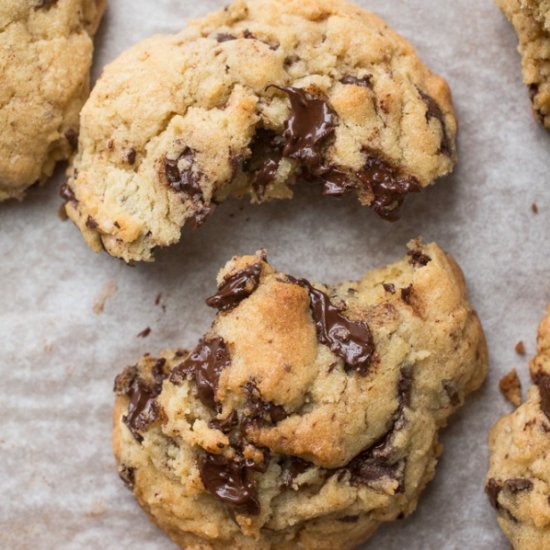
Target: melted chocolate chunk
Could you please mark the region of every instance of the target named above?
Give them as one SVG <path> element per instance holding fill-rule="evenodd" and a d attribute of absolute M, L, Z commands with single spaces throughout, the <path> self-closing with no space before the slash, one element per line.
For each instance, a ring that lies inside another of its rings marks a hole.
<path fill-rule="evenodd" d="M 510 491 L 510 492 L 514 494 L 525 491 L 529 491 L 533 488 L 533 484 L 531 480 L 524 478 L 515 478 L 513 479 L 509 479 L 504 482 L 504 484 Z"/>
<path fill-rule="evenodd" d="M 341 170 L 333 167 L 324 171 L 319 174 L 323 182 L 323 196 L 340 197 L 355 188 L 355 184 L 350 176 Z"/>
<path fill-rule="evenodd" d="M 158 418 L 160 413 L 160 407 L 156 401 L 156 399 L 161 392 L 163 382 L 166 377 L 164 370 L 166 359 L 159 359 L 151 371 L 153 382 L 148 382 L 139 377 L 137 369 L 126 371 L 119 377 L 115 381 L 115 390 L 118 393 L 124 392 L 130 400 L 127 415 L 122 417 L 122 419 L 136 440 L 140 443 L 144 440 L 140 433 L 144 429 Z M 129 377 L 133 371 L 134 379 L 130 382 Z"/>
<path fill-rule="evenodd" d="M 259 128 L 250 144 L 251 154 L 244 167 L 245 172 L 252 174 L 252 185 L 258 199 L 262 200 L 269 185 L 275 181 L 283 154 L 282 150 L 284 145 L 281 136 L 277 136 L 274 132 L 263 128 Z"/>
<path fill-rule="evenodd" d="M 395 294 L 396 290 L 395 285 L 392 283 L 385 283 L 384 282 L 383 287 L 387 293 L 388 292 L 392 294 Z"/>
<path fill-rule="evenodd" d="M 396 465 L 388 464 L 382 461 L 370 459 L 360 460 L 355 459 L 355 463 L 349 466 L 351 474 L 351 480 L 353 484 L 367 484 L 370 482 L 379 480 L 385 477 L 392 479 L 397 479 L 397 469 Z"/>
<path fill-rule="evenodd" d="M 407 287 L 401 289 L 401 297 L 404 302 L 409 305 L 411 304 L 411 300 L 412 284 Z"/>
<path fill-rule="evenodd" d="M 232 411 L 228 417 L 222 420 L 214 419 L 209 422 L 209 427 L 218 430 L 227 435 L 233 431 L 237 427 L 239 419 L 236 411 Z"/>
<path fill-rule="evenodd" d="M 272 86 L 288 94 L 291 105 L 291 114 L 285 125 L 285 137 L 287 141 L 284 151 L 284 156 L 301 161 L 312 174 L 317 175 L 324 163 L 323 154 L 327 141 L 333 137 L 338 121 L 338 117 L 329 105 L 324 99 L 316 98 L 304 90 L 291 87 Z"/>
<path fill-rule="evenodd" d="M 63 199 L 67 202 L 71 202 L 76 203 L 78 202 L 72 189 L 67 183 L 65 183 L 61 185 L 59 193 L 62 199 Z"/>
<path fill-rule="evenodd" d="M 416 267 L 424 267 L 432 260 L 431 257 L 421 252 L 421 250 L 412 250 L 407 253 L 410 258 L 409 262 Z"/>
<path fill-rule="evenodd" d="M 389 221 L 396 221 L 399 217 L 399 210 L 402 205 L 407 194 L 412 193 L 420 192 L 421 187 L 416 178 L 412 176 L 401 175 L 397 169 L 393 167 L 378 155 L 371 154 L 362 170 L 357 175 L 364 187 L 371 191 L 374 196 L 372 207 L 379 216 Z"/>
<path fill-rule="evenodd" d="M 222 311 L 227 311 L 236 307 L 256 290 L 259 285 L 262 268 L 261 264 L 254 264 L 232 275 L 223 282 L 219 287 L 217 293 L 206 300 L 207 305 Z"/>
<path fill-rule="evenodd" d="M 200 174 L 194 172 L 193 167 L 195 156 L 195 152 L 187 147 L 176 160 L 165 158 L 165 173 L 169 185 L 174 191 L 184 193 L 192 197 L 196 197 L 203 200 L 203 193 L 199 183 L 200 179 Z M 181 161 L 186 161 L 188 167 L 181 170 L 178 166 Z"/>
<path fill-rule="evenodd" d="M 451 156 L 453 152 L 453 147 L 445 122 L 445 117 L 438 103 L 429 95 L 419 90 L 420 95 L 427 108 L 426 119 L 429 122 L 433 117 L 440 122 L 442 130 L 442 134 L 440 152 L 447 156 Z"/>
<path fill-rule="evenodd" d="M 215 455 L 203 452 L 198 459 L 198 465 L 201 479 L 204 486 L 208 491 L 226 503 L 236 507 L 239 511 L 251 515 L 257 515 L 260 511 L 260 505 L 255 481 L 251 478 L 250 473 L 251 468 L 247 467 L 243 458 L 239 456 L 232 460 L 220 455 Z"/>
<path fill-rule="evenodd" d="M 218 33 L 216 37 L 217 43 L 221 43 L 229 41 L 236 40 L 237 37 L 231 34 L 227 33 Z"/>
<path fill-rule="evenodd" d="M 342 308 L 336 307 L 325 293 L 315 288 L 305 279 L 297 279 L 287 276 L 289 282 L 306 288 L 309 294 L 311 312 L 316 328 L 318 340 L 323 344 L 328 346 L 333 352 L 344 360 L 346 372 L 357 371 L 361 376 L 366 376 L 374 356 L 375 348 L 373 338 L 368 325 L 363 321 L 354 321 L 343 315 Z"/>
<path fill-rule="evenodd" d="M 367 75 L 363 77 L 359 78 L 351 75 L 346 75 L 339 81 L 342 83 L 348 85 L 354 85 L 368 88 L 372 90 L 372 75 Z"/>
<path fill-rule="evenodd" d="M 264 400 L 255 382 L 252 380 L 245 384 L 244 388 L 248 396 L 246 407 L 248 410 L 248 414 L 244 424 L 254 423 L 264 425 L 273 425 L 285 419 L 288 415 L 283 407 Z"/>
<path fill-rule="evenodd" d="M 541 409 L 546 416 L 550 421 L 550 375 L 541 373 L 537 376 L 535 381 L 539 389 L 540 397 Z"/>
<path fill-rule="evenodd" d="M 498 502 L 498 496 L 503 488 L 496 482 L 495 478 L 491 478 L 486 485 L 485 490 L 489 498 L 491 504 L 494 508 L 498 510 L 500 506 Z"/>
<path fill-rule="evenodd" d="M 74 129 L 70 128 L 66 130 L 64 134 L 70 146 L 73 150 L 76 150 L 78 146 L 78 134 Z"/>
<path fill-rule="evenodd" d="M 98 224 L 96 220 L 93 217 L 89 216 L 88 216 L 85 224 L 88 229 L 94 230 L 98 228 Z"/>
<path fill-rule="evenodd" d="M 180 384 L 185 377 L 192 376 L 197 386 L 197 393 L 198 397 L 203 404 L 208 407 L 214 409 L 216 408 L 215 395 L 217 388 L 221 371 L 230 364 L 230 357 L 227 348 L 223 339 L 219 337 L 215 337 L 210 339 L 203 339 L 195 349 L 183 363 L 173 369 L 170 375 L 170 381 L 175 384 Z"/>
<path fill-rule="evenodd" d="M 300 458 L 296 457 L 289 457 L 282 465 L 283 470 L 282 473 L 282 483 L 284 487 L 291 487 L 295 479 L 300 475 L 308 470 L 313 464 Z"/>

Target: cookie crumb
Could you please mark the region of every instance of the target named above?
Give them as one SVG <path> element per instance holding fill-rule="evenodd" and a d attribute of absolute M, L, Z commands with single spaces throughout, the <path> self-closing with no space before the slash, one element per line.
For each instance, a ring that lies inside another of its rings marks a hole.
<path fill-rule="evenodd" d="M 58 212 L 58 218 L 62 221 L 66 221 L 68 220 L 68 216 L 66 212 L 65 205 L 66 204 L 63 204 L 59 207 Z"/>
<path fill-rule="evenodd" d="M 137 337 L 141 338 L 145 338 L 149 336 L 153 330 L 149 327 L 144 328 L 141 332 L 137 334 Z"/>
<path fill-rule="evenodd" d="M 538 214 L 539 212 L 538 206 L 534 201 L 531 206 L 531 209 L 534 214 Z"/>
<path fill-rule="evenodd" d="M 107 302 L 118 290 L 117 284 L 113 281 L 108 281 L 103 287 L 100 292 L 95 301 L 93 307 L 93 313 L 97 315 L 103 313 L 105 306 Z"/>
<path fill-rule="evenodd" d="M 523 341 L 520 341 L 516 344 L 515 349 L 516 353 L 523 356 L 524 354 L 525 356 L 526 352 L 525 346 Z"/>
<path fill-rule="evenodd" d="M 516 370 L 512 369 L 511 371 L 500 380 L 499 387 L 500 390 L 505 399 L 517 407 L 521 404 L 521 383 L 518 377 Z"/>

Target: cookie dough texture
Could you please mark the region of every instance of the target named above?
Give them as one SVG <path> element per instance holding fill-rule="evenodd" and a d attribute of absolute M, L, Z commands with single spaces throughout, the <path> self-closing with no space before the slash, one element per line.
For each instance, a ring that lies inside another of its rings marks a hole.
<path fill-rule="evenodd" d="M 499 420 L 492 430 L 489 437 L 490 459 L 490 468 L 486 483 L 486 489 L 492 504 L 497 510 L 498 523 L 516 550 L 539 550 L 550 547 L 550 307 L 539 328 L 538 337 L 538 355 L 531 361 L 530 371 L 534 384 L 529 391 L 527 400 L 512 413 Z"/>
<path fill-rule="evenodd" d="M 207 303 L 220 309 L 209 332 L 190 355 L 186 350 L 167 351 L 158 358 L 147 356 L 117 377 L 113 445 L 120 473 L 150 517 L 180 546 L 189 550 L 224 549 L 330 550 L 351 548 L 368 538 L 380 523 L 411 515 L 425 486 L 433 477 L 442 446 L 438 443 L 438 430 L 485 378 L 488 360 L 481 324 L 467 299 L 462 273 L 454 261 L 435 244 L 421 247 L 415 243 L 406 259 L 373 271 L 360 280 L 331 286 L 314 285 L 275 271 L 262 255 L 233 258 L 219 274 L 220 292 Z"/>
<path fill-rule="evenodd" d="M 523 78 L 529 89 L 533 110 L 544 126 L 550 129 L 550 0 L 496 0 L 499 6 L 513 25 L 518 36 L 519 44 L 519 51 L 522 57 Z"/>
<path fill-rule="evenodd" d="M 191 23 L 175 36 L 156 36 L 134 47 L 108 66 L 83 110 L 80 148 L 68 183 L 67 212 L 94 251 L 105 250 L 127 261 L 152 259 L 153 249 L 178 242 L 184 225 L 199 226 L 217 204 L 230 196 L 250 196 L 253 202 L 290 198 L 296 178 L 323 181 L 325 194 L 338 196 L 355 190 L 362 204 L 372 206 L 380 215 L 393 220 L 406 194 L 419 191 L 454 168 L 456 124 L 448 85 L 423 65 L 410 45 L 374 15 L 342 0 L 238 0 L 223 10 Z"/>
<path fill-rule="evenodd" d="M 92 38 L 98 27 L 104 8 L 104 0 L 1 0 L 0 8 L 0 201 L 11 198 L 22 199 L 28 186 L 44 182 L 52 173 L 57 162 L 68 158 L 77 145 L 79 124 L 79 113 L 89 93 L 89 72 L 92 60 L 93 48 Z"/>

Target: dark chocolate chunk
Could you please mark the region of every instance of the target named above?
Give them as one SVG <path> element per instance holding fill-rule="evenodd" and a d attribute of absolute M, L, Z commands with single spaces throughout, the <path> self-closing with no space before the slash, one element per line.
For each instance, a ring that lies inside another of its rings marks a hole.
<path fill-rule="evenodd" d="M 200 173 L 194 172 L 193 168 L 195 156 L 195 152 L 189 148 L 185 148 L 179 157 L 175 160 L 165 158 L 165 173 L 169 185 L 175 192 L 182 192 L 192 197 L 198 197 L 201 201 L 203 198 L 203 193 L 200 184 Z M 181 171 L 178 166 L 181 160 L 186 161 L 189 166 Z"/>
<path fill-rule="evenodd" d="M 443 380 L 442 383 L 443 388 L 449 398 L 451 406 L 456 406 L 460 405 L 461 401 L 459 393 L 457 389 L 456 384 L 453 380 Z"/>
<path fill-rule="evenodd" d="M 93 217 L 89 216 L 88 216 L 85 224 L 88 229 L 94 230 L 98 228 L 98 224 L 96 220 Z"/>
<path fill-rule="evenodd" d="M 429 95 L 419 90 L 420 95 L 427 108 L 426 119 L 429 122 L 433 117 L 440 122 L 442 130 L 442 134 L 440 152 L 447 156 L 451 156 L 453 152 L 453 146 L 446 126 L 444 113 L 442 111 L 438 103 Z"/>
<path fill-rule="evenodd" d="M 284 145 L 283 139 L 272 131 L 263 128 L 259 128 L 249 146 L 251 150 L 251 155 L 244 166 L 244 171 L 248 173 L 252 174 L 252 185 L 258 199 L 263 199 L 266 190 L 269 185 L 275 181 L 283 154 L 282 150 Z"/>
<path fill-rule="evenodd" d="M 189 221 L 193 229 L 197 229 L 202 226 L 213 210 L 213 207 L 200 206 L 194 211 L 192 216 Z"/>
<path fill-rule="evenodd" d="M 315 288 L 305 279 L 296 279 L 289 276 L 288 281 L 306 288 L 309 294 L 311 313 L 316 327 L 318 340 L 329 347 L 333 352 L 344 360 L 346 372 L 355 371 L 365 377 L 374 356 L 375 348 L 373 338 L 368 325 L 363 321 L 350 319 L 343 315 L 342 308 L 336 307 L 325 293 Z"/>
<path fill-rule="evenodd" d="M 127 150 L 126 155 L 126 159 L 129 165 L 134 165 L 135 163 L 137 154 L 135 148 L 131 148 Z"/>
<path fill-rule="evenodd" d="M 282 482 L 283 486 L 287 487 L 291 487 L 295 479 L 300 475 L 306 471 L 314 465 L 309 462 L 298 457 L 288 457 L 286 461 L 282 465 Z"/>
<path fill-rule="evenodd" d="M 120 478 L 126 485 L 129 489 L 133 489 L 135 481 L 135 468 L 123 464 L 118 467 L 118 473 Z"/>
<path fill-rule="evenodd" d="M 350 468 L 352 483 L 357 484 L 367 484 L 370 482 L 379 480 L 385 477 L 392 479 L 396 479 L 396 467 L 397 466 L 380 461 L 370 459 L 372 460 L 359 460 L 354 464 L 350 466 Z"/>
<path fill-rule="evenodd" d="M 218 292 L 206 300 L 207 305 L 222 311 L 228 311 L 238 306 L 240 302 L 248 297 L 257 289 L 259 285 L 262 268 L 261 264 L 254 264 L 228 277 L 218 288 Z"/>
<path fill-rule="evenodd" d="M 401 289 L 401 297 L 404 302 L 409 305 L 411 304 L 411 300 L 412 284 L 407 287 Z"/>
<path fill-rule="evenodd" d="M 504 482 L 504 484 L 510 491 L 510 492 L 514 494 L 525 491 L 529 491 L 533 488 L 533 484 L 531 480 L 524 478 L 515 478 L 513 479 L 509 479 Z"/>
<path fill-rule="evenodd" d="M 392 283 L 385 283 L 384 282 L 383 287 L 387 293 L 388 292 L 392 294 L 395 294 L 396 290 L 395 285 Z"/>
<path fill-rule="evenodd" d="M 173 369 L 170 375 L 170 381 L 175 384 L 180 384 L 184 377 L 192 376 L 197 386 L 197 393 L 198 397 L 204 405 L 215 410 L 216 406 L 215 396 L 221 372 L 230 362 L 230 355 L 223 339 L 218 337 L 207 339 L 203 339 L 185 361 Z"/>
<path fill-rule="evenodd" d="M 136 369 L 134 379 L 127 389 L 126 394 L 130 400 L 127 415 L 122 417 L 122 419 L 136 440 L 141 443 L 144 440 L 140 433 L 144 429 L 158 418 L 160 413 L 160 407 L 156 401 L 156 399 L 161 392 L 163 382 L 166 376 L 164 371 L 165 359 L 159 359 L 152 369 L 152 382 L 148 382 L 139 377 Z M 117 378 L 115 381 L 115 390 L 122 388 L 124 383 L 124 379 L 120 380 Z"/>
<path fill-rule="evenodd" d="M 550 421 L 550 375 L 542 373 L 537 376 L 536 381 L 539 391 L 540 395 L 540 399 L 541 409 L 546 416 Z"/>
<path fill-rule="evenodd" d="M 264 400 L 255 382 L 251 380 L 243 386 L 248 397 L 246 402 L 247 416 L 245 420 L 245 425 L 251 423 L 266 425 L 273 425 L 285 419 L 288 415 L 283 406 L 268 402 Z"/>
<path fill-rule="evenodd" d="M 397 386 L 398 397 L 400 412 L 402 412 L 404 408 L 410 406 L 410 398 L 413 380 L 413 367 L 410 365 L 406 365 L 401 368 L 400 372 L 401 376 Z"/>
<path fill-rule="evenodd" d="M 238 423 L 238 415 L 236 411 L 232 411 L 228 417 L 222 420 L 214 419 L 209 422 L 209 427 L 220 431 L 225 434 L 229 434 L 233 429 L 237 427 Z"/>
<path fill-rule="evenodd" d="M 503 488 L 496 482 L 495 478 L 491 478 L 486 485 L 485 490 L 489 498 L 491 505 L 496 509 L 500 508 L 498 501 L 498 496 Z"/>
<path fill-rule="evenodd" d="M 204 488 L 224 502 L 236 507 L 238 511 L 251 515 L 257 515 L 260 511 L 260 505 L 255 481 L 250 476 L 251 469 L 247 467 L 243 458 L 239 456 L 232 460 L 220 455 L 215 455 L 203 452 L 198 459 L 198 465 L 201 478 Z"/>
<path fill-rule="evenodd" d="M 368 88 L 372 90 L 372 75 L 366 75 L 360 78 L 350 75 L 346 75 L 339 81 L 342 83 L 348 85 L 354 85 Z"/>
<path fill-rule="evenodd" d="M 317 175 L 324 163 L 323 154 L 327 141 L 333 137 L 339 119 L 326 100 L 314 97 L 304 90 L 291 87 L 272 86 L 288 94 L 291 105 L 291 115 L 285 123 L 285 137 L 287 142 L 284 149 L 284 156 L 301 161 L 312 174 Z"/>
<path fill-rule="evenodd" d="M 78 146 L 78 134 L 74 129 L 70 128 L 66 130 L 64 134 L 70 146 L 73 150 L 76 150 Z"/>
<path fill-rule="evenodd" d="M 410 258 L 409 262 L 416 267 L 421 267 L 425 266 L 432 260 L 431 257 L 421 252 L 421 250 L 415 249 L 416 250 L 411 250 L 407 253 Z"/>
<path fill-rule="evenodd" d="M 392 166 L 379 155 L 375 153 L 370 153 L 363 169 L 359 171 L 357 175 L 362 184 L 366 189 L 371 191 L 374 196 L 372 207 L 379 216 L 389 221 L 396 221 L 399 216 L 399 210 L 407 194 L 412 193 L 420 192 L 421 187 L 416 178 L 412 176 L 401 175 L 397 169 Z"/>
<path fill-rule="evenodd" d="M 216 37 L 217 43 L 221 43 L 229 41 L 236 40 L 237 37 L 231 34 L 227 33 L 218 33 Z"/>
<path fill-rule="evenodd" d="M 62 199 L 63 199 L 67 202 L 71 202 L 76 203 L 78 202 L 72 189 L 67 183 L 65 183 L 61 185 L 59 193 Z"/>

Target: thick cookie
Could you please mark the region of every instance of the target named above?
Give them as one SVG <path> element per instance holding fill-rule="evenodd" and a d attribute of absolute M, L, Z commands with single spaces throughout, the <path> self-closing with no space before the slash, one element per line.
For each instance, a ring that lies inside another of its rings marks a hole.
<path fill-rule="evenodd" d="M 490 456 L 490 468 L 487 478 L 486 489 L 492 505 L 497 509 L 498 523 L 516 550 L 539 550 L 550 548 L 550 307 L 539 328 L 538 339 L 538 355 L 531 361 L 530 370 L 534 385 L 530 388 L 527 400 L 512 413 L 499 420 L 492 430 L 489 438 Z"/>
<path fill-rule="evenodd" d="M 52 173 L 57 162 L 68 158 L 77 147 L 80 111 L 89 93 L 89 74 L 93 50 L 92 38 L 98 27 L 104 8 L 104 0 L 1 0 L 0 8 L 0 201 L 11 198 L 21 199 L 29 186 L 44 182 Z"/>
<path fill-rule="evenodd" d="M 361 280 L 330 287 L 314 284 L 274 271 L 262 254 L 232 259 L 218 276 L 219 291 L 206 302 L 220 311 L 211 328 L 193 351 L 167 351 L 158 358 L 147 356 L 117 377 L 113 445 L 121 476 L 152 519 L 185 549 L 278 549 L 330 550 L 350 548 L 368 538 L 380 523 L 412 514 L 423 489 L 432 478 L 442 448 L 438 441 L 438 430 L 485 378 L 487 366 L 485 339 L 478 318 L 468 302 L 462 274 L 453 260 L 436 245 L 422 246 L 415 242 L 405 260 L 371 272 Z"/>
<path fill-rule="evenodd" d="M 529 89 L 533 110 L 544 126 L 550 129 L 550 0 L 495 0 L 515 28 L 519 41 L 519 48 L 522 58 L 523 78 Z"/>
<path fill-rule="evenodd" d="M 231 196 L 250 195 L 253 202 L 292 197 L 291 188 L 297 177 L 322 182 L 324 193 L 336 197 L 355 190 L 360 201 L 388 219 L 394 219 L 407 193 L 419 191 L 454 168 L 456 124 L 447 83 L 430 72 L 420 61 L 410 45 L 375 16 L 341 0 L 238 0 L 223 10 L 192 23 L 176 36 L 157 36 L 129 50 L 107 68 L 83 110 L 80 147 L 66 190 L 67 212 L 96 252 L 103 247 L 111 254 L 127 260 L 152 260 L 153 248 L 178 242 L 183 225 L 202 225 L 216 204 Z"/>

